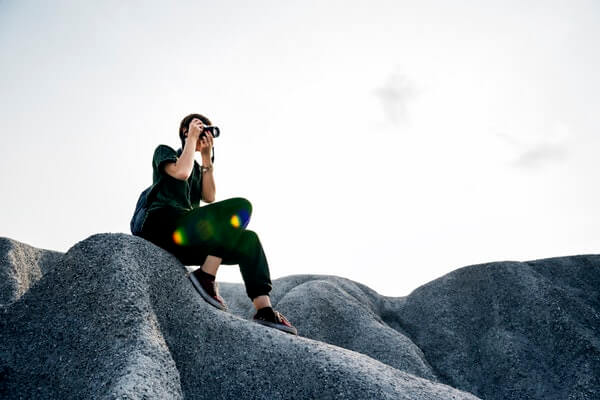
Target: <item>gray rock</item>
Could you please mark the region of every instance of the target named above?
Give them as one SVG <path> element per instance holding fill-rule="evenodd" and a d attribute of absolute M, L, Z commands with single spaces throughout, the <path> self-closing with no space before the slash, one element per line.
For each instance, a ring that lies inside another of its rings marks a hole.
<path fill-rule="evenodd" d="M 0 397 L 11 399 L 54 398 L 58 399 L 83 398 L 170 398 L 331 399 L 478 399 L 473 395 L 393 367 L 363 353 L 303 336 L 296 336 L 257 324 L 239 315 L 218 310 L 201 299 L 185 275 L 185 267 L 171 254 L 143 239 L 123 234 L 98 234 L 76 244 L 23 295 L 4 310 L 0 320 Z M 423 364 L 416 350 L 407 351 L 418 365 Z M 281 298 L 282 304 L 291 304 L 293 296 Z M 431 373 L 423 365 L 420 370 L 424 376 Z M 351 312 L 354 305 L 349 305 L 340 312 Z M 276 287 L 287 278 L 273 281 Z M 359 339 L 351 345 L 358 348 Z"/>
<path fill-rule="evenodd" d="M 442 382 L 486 399 L 600 399 L 600 255 L 579 255 L 543 259 L 525 262 L 504 261 L 467 266 L 456 270 L 415 290 L 402 302 L 396 302 L 392 297 L 383 303 L 382 318 L 389 325 L 406 333 L 423 352 Z"/>
<path fill-rule="evenodd" d="M 363 284 L 333 275 L 293 275 L 273 280 L 272 304 L 298 328 L 298 337 L 249 321 L 255 311 L 241 284 L 219 282 L 220 291 L 231 312 L 218 311 L 199 296 L 185 275 L 187 269 L 173 255 L 143 239 L 123 234 L 98 234 L 76 244 L 65 254 L 36 249 L 9 239 L 0 242 L 0 273 L 15 277 L 14 271 L 36 270 L 35 285 L 22 284 L 20 294 L 10 293 L 0 315 L 0 398 L 139 398 L 362 399 L 600 399 L 600 294 L 600 255 L 563 257 L 525 262 L 500 262 L 463 267 L 417 289 L 405 297 L 384 297 Z M 19 257 L 6 255 L 16 246 L 22 250 Z M 2 283 L 2 295 L 13 287 Z"/>
<path fill-rule="evenodd" d="M 355 351 L 369 356 L 395 368 L 432 381 L 439 381 L 427 362 L 421 350 L 414 344 L 410 338 L 387 325 L 380 316 L 378 295 L 373 291 L 348 279 L 329 275 L 294 275 L 274 280 L 271 300 L 275 308 L 282 312 L 296 327 L 300 335 Z M 251 318 L 255 310 L 247 298 L 242 286 L 230 283 L 220 283 L 220 293 L 227 299 L 234 299 L 232 311 L 244 318 Z"/>
<path fill-rule="evenodd" d="M 38 281 L 45 272 L 53 267 L 63 254 L 60 252 L 36 248 L 21 242 L 0 236 L 0 309 L 4 308 L 16 301 L 33 285 Z"/>

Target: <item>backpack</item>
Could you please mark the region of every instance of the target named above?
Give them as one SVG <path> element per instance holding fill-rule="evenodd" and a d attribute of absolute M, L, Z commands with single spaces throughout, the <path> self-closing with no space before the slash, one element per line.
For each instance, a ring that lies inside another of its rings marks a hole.
<path fill-rule="evenodd" d="M 133 216 L 130 222 L 130 228 L 133 235 L 140 236 L 145 219 L 148 207 L 151 203 L 149 199 L 151 196 L 151 194 L 154 194 L 153 189 L 157 187 L 160 182 L 160 179 L 157 183 L 150 186 L 143 191 L 142 192 L 139 197 L 136 206 Z M 212 149 L 212 155 L 211 160 L 214 164 L 214 145 Z M 182 152 L 181 147 L 177 152 L 178 157 Z"/>
<path fill-rule="evenodd" d="M 130 228 L 133 235 L 140 236 L 142 228 L 150 202 L 148 201 L 153 188 L 158 185 L 153 184 L 141 192 L 137 202 L 133 216 L 130 222 Z"/>

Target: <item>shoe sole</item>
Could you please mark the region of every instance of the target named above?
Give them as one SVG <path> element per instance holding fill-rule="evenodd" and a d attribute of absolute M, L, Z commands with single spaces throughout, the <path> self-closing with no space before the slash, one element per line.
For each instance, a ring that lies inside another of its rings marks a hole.
<path fill-rule="evenodd" d="M 228 311 L 228 308 L 225 304 L 225 306 L 216 300 L 206 292 L 194 275 L 191 272 L 188 276 L 191 281 L 196 289 L 201 295 L 205 301 L 217 308 L 223 311 Z"/>
<path fill-rule="evenodd" d="M 289 327 L 284 325 L 258 319 L 253 319 L 253 322 L 277 329 L 284 331 L 291 334 L 297 335 L 297 329 L 293 327 Z"/>

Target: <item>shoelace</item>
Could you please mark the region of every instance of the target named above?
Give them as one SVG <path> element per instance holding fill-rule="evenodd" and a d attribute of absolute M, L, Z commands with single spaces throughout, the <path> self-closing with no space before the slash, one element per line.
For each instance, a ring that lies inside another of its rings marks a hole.
<path fill-rule="evenodd" d="M 291 326 L 291 325 L 287 319 L 282 314 L 277 311 L 275 311 L 276 317 L 279 321 L 281 323 L 287 326 Z"/>
<path fill-rule="evenodd" d="M 274 311 L 275 318 L 275 322 L 278 323 L 280 323 L 289 327 L 291 327 L 292 326 L 290 322 L 279 312 L 278 311 Z M 263 316 L 259 317 L 257 318 L 267 321 L 269 320 Z"/>

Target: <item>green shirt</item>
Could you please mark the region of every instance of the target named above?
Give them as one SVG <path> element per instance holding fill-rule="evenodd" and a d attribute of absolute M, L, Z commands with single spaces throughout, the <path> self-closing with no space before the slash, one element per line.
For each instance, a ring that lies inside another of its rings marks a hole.
<path fill-rule="evenodd" d="M 167 145 L 161 144 L 155 149 L 152 162 L 153 168 L 153 184 L 157 184 L 149 198 L 148 208 L 148 212 L 159 208 L 168 207 L 183 211 L 188 211 L 194 208 L 200 207 L 200 203 L 202 192 L 202 174 L 198 162 L 194 159 L 194 165 L 190 177 L 186 180 L 179 180 L 169 175 L 164 169 L 165 164 L 169 162 L 176 162 L 182 151 L 181 147 L 177 152 Z"/>

